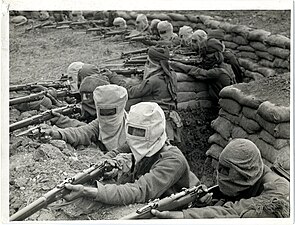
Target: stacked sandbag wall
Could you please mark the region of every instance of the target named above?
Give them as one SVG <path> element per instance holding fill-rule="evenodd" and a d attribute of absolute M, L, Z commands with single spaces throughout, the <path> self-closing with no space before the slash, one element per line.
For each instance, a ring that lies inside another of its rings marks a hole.
<path fill-rule="evenodd" d="M 236 138 L 245 138 L 254 142 L 260 150 L 264 163 L 269 166 L 275 163 L 280 163 L 285 170 L 290 170 L 290 112 L 288 91 L 281 90 L 277 92 L 268 90 L 273 95 L 265 96 L 255 95 L 255 89 L 251 88 L 252 82 L 232 85 L 224 88 L 220 93 L 220 107 L 219 115 L 216 119 L 212 121 L 211 125 L 215 132 L 208 141 L 211 145 L 206 155 L 213 159 L 213 166 L 215 167 L 220 153 L 230 140 Z M 263 89 L 262 84 L 257 84 L 256 89 Z M 284 105 L 278 104 L 277 102 L 285 102 Z M 286 81 L 286 89 L 290 88 Z M 275 83 L 272 87 L 276 88 Z M 279 93 L 284 95 L 275 95 Z M 277 101 L 278 98 L 283 98 Z M 281 82 L 277 80 L 274 82 Z"/>
<path fill-rule="evenodd" d="M 234 52 L 238 58 L 240 63 L 244 70 L 245 76 L 245 82 L 256 80 L 273 75 L 278 71 L 282 73 L 290 71 L 290 38 L 280 35 L 273 35 L 267 31 L 259 29 L 255 29 L 242 25 L 235 25 L 225 22 L 223 18 L 218 16 L 213 17 L 209 16 L 201 15 L 169 13 L 146 13 L 148 19 L 150 20 L 157 18 L 161 20 L 166 20 L 172 23 L 175 32 L 178 32 L 178 30 L 181 26 L 186 25 L 191 26 L 194 30 L 201 29 L 205 30 L 208 34 L 220 39 L 224 42 L 226 48 Z M 134 25 L 137 14 L 145 12 L 118 11 L 118 16 L 124 17 L 129 25 Z"/>

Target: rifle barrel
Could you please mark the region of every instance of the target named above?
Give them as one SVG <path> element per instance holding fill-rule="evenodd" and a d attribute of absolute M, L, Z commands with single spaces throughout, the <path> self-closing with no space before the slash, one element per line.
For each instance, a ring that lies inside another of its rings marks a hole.
<path fill-rule="evenodd" d="M 70 105 L 54 109 L 43 112 L 42 113 L 31 117 L 14 123 L 9 125 L 9 132 L 12 132 L 18 129 L 31 125 L 39 124 L 54 117 L 51 112 L 53 111 L 64 115 L 68 115 L 73 113 L 77 111 L 79 109 L 75 106 L 77 105 L 72 104 L 74 105 Z"/>
<path fill-rule="evenodd" d="M 20 221 L 25 219 L 41 209 L 48 206 L 49 204 L 54 202 L 60 199 L 64 196 L 70 192 L 68 190 L 64 188 L 64 184 L 67 183 L 78 184 L 82 184 L 92 179 L 94 179 L 98 177 L 103 175 L 105 164 L 106 163 L 101 163 L 101 164 L 94 166 L 92 166 L 86 170 L 82 172 L 77 174 L 72 178 L 66 180 L 48 192 L 44 194 L 44 195 L 17 212 L 10 217 L 10 221 Z"/>
<path fill-rule="evenodd" d="M 32 94 L 30 95 L 17 98 L 16 98 L 9 100 L 9 104 L 10 106 L 22 103 L 28 102 L 37 101 L 42 99 L 46 92 L 44 91 L 34 94 Z"/>

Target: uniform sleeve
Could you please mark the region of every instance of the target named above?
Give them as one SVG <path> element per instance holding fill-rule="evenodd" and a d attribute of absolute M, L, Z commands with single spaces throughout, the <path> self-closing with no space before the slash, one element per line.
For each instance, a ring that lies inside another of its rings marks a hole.
<path fill-rule="evenodd" d="M 84 122 L 82 122 L 76 119 L 72 119 L 67 116 L 62 115 L 61 114 L 55 124 L 57 127 L 62 128 L 73 127 L 77 127 L 82 126 L 87 124 Z"/>
<path fill-rule="evenodd" d="M 131 153 L 131 151 L 127 143 L 123 145 L 118 148 L 119 149 L 112 150 L 103 155 L 102 158 L 107 158 L 105 159 L 112 158 L 113 158 L 117 156 L 118 154 L 123 153 Z"/>
<path fill-rule="evenodd" d="M 211 80 L 219 78 L 222 73 L 226 73 L 225 72 L 223 68 L 213 68 L 208 70 L 193 66 L 184 64 L 179 62 L 171 62 L 171 67 L 176 71 L 185 73 L 199 80 Z"/>
<path fill-rule="evenodd" d="M 115 84 L 119 86 L 121 86 L 127 89 L 127 90 L 131 87 L 133 86 L 130 85 L 124 80 L 122 75 L 118 75 L 117 73 L 113 73 L 109 75 L 108 76 L 110 83 Z"/>
<path fill-rule="evenodd" d="M 99 125 L 98 118 L 90 123 L 79 127 L 60 129 L 56 130 L 61 134 L 62 140 L 74 146 L 83 145 L 90 145 L 93 140 L 97 140 L 99 135 Z"/>
<path fill-rule="evenodd" d="M 159 160 L 148 173 L 145 174 L 133 183 L 127 183 L 123 185 L 119 185 L 111 184 L 104 185 L 98 182 L 97 181 L 98 188 L 97 186 L 98 194 L 95 200 L 105 203 L 117 205 L 123 205 L 135 203 L 144 203 L 151 199 L 154 199 L 159 197 L 172 186 L 177 182 L 183 173 L 186 167 L 183 159 L 170 156 L 165 159 Z"/>
<path fill-rule="evenodd" d="M 285 199 L 284 203 L 288 202 L 285 196 L 289 196 L 289 183 L 280 178 L 271 183 L 271 182 L 264 184 L 264 190 L 261 195 L 247 199 L 242 199 L 238 201 L 234 202 L 228 202 L 221 206 L 209 206 L 202 208 L 194 208 L 183 210 L 184 218 L 194 219 L 199 218 L 229 218 L 233 217 L 237 218 L 244 217 L 263 217 L 267 214 L 271 218 L 275 213 L 279 214 L 278 210 L 282 211 L 281 214 L 284 214 L 284 212 L 288 206 L 282 207 L 282 201 L 276 201 L 279 199 Z M 272 212 L 267 210 L 270 204 L 272 209 L 277 209 Z"/>

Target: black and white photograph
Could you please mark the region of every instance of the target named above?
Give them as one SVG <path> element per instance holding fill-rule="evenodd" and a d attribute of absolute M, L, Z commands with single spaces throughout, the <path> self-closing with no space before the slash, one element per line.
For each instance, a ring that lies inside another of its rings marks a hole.
<path fill-rule="evenodd" d="M 79 222 L 126 224 L 126 220 L 151 223 L 200 223 L 189 219 L 204 219 L 201 224 L 243 224 L 250 221 L 261 224 L 294 224 L 293 178 L 292 123 L 292 78 L 293 66 L 292 61 L 293 1 L 241 1 L 241 7 L 238 3 L 215 1 L 171 1 L 147 1 L 141 4 L 135 1 L 112 1 L 99 4 L 100 1 L 55 1 L 38 5 L 36 1 L 21 0 L 2 3 L 1 40 L 1 189 L 2 223 Z"/>

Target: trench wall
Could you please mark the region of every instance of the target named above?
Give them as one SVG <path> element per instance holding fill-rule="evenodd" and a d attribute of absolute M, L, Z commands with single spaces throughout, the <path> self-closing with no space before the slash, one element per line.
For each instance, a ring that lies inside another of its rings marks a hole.
<path fill-rule="evenodd" d="M 172 13 L 162 14 L 154 13 L 156 14 L 146 14 L 149 20 L 157 18 L 161 20 L 167 20 L 171 22 L 176 33 L 181 26 L 188 25 L 195 29 L 203 29 L 211 36 L 223 41 L 226 47 L 235 53 L 244 72 L 244 83 L 230 86 L 223 89 L 220 94 L 220 99 L 219 103 L 220 107 L 218 118 L 212 121 L 211 125 L 215 132 L 208 140 L 212 147 L 205 154 L 213 159 L 213 164 L 217 162 L 220 153 L 230 140 L 234 138 L 245 138 L 254 142 L 260 150 L 265 164 L 269 166 L 278 161 L 285 169 L 290 170 L 290 164 L 289 160 L 290 150 L 290 100 L 286 97 L 283 105 L 272 100 L 280 97 L 280 93 L 274 86 L 272 91 L 266 90 L 269 96 L 259 96 L 253 87 L 252 81 L 258 82 L 256 88 L 263 88 L 263 86 L 259 87 L 259 81 L 275 76 L 279 78 L 273 82 L 281 81 L 278 75 L 284 74 L 287 81 L 290 77 L 290 39 L 281 35 L 274 35 L 267 31 L 255 29 L 242 25 L 236 25 L 225 22 L 221 17 L 215 17 L 200 15 L 184 15 Z M 209 108 L 212 106 L 208 93 L 208 86 L 204 83 L 197 81 L 185 74 L 177 73 L 178 85 L 178 105 L 179 109 L 202 107 Z M 122 17 L 126 20 L 128 25 L 135 25 L 135 20 L 138 13 L 132 12 L 118 12 L 118 15 Z M 291 90 L 287 83 L 285 89 Z M 253 89 L 253 93 L 244 90 L 249 90 Z"/>

